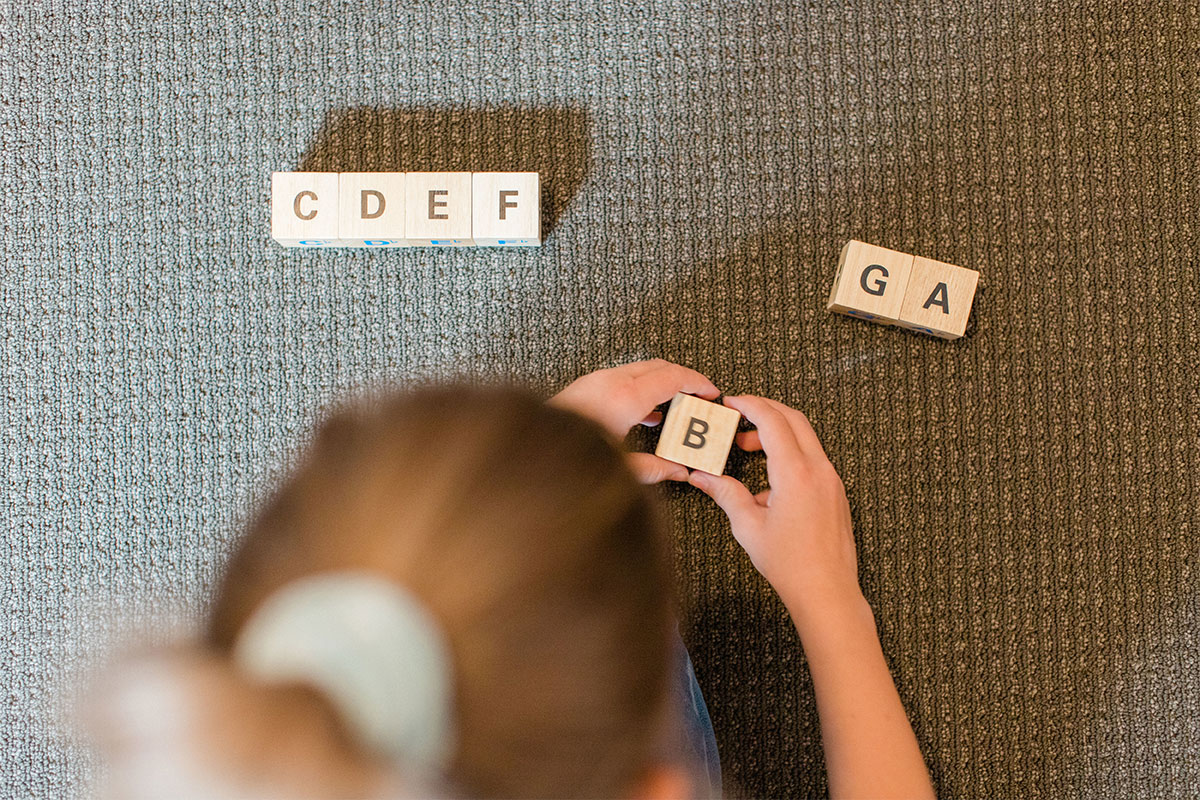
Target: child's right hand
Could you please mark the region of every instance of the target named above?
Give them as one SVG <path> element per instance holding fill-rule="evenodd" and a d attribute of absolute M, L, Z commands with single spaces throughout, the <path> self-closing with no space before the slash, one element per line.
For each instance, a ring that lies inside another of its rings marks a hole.
<path fill-rule="evenodd" d="M 769 489 L 755 496 L 738 479 L 692 471 L 688 481 L 712 497 L 729 516 L 733 534 L 751 558 L 753 564 L 779 594 L 801 632 L 848 610 L 857 610 L 865 603 L 858 583 L 857 560 L 849 506 L 843 483 L 825 454 L 812 426 L 801 412 L 776 401 L 748 395 L 724 398 L 725 405 L 742 413 L 757 429 L 737 435 L 738 446 L 747 451 L 765 450 Z"/>

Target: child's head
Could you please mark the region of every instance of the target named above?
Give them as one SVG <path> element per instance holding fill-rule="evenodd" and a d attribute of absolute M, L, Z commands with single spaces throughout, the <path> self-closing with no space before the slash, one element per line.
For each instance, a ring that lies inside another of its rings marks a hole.
<path fill-rule="evenodd" d="M 260 512 L 224 573 L 207 633 L 208 644 L 220 660 L 228 661 L 246 624 L 269 596 L 301 578 L 332 572 L 367 571 L 404 587 L 421 602 L 443 632 L 452 663 L 456 743 L 446 778 L 457 791 L 480 796 L 616 796 L 631 791 L 658 755 L 667 698 L 670 578 L 665 545 L 650 497 L 626 468 L 622 456 L 596 425 L 517 390 L 452 387 L 421 390 L 341 413 L 326 421 L 300 466 Z M 345 726 L 334 704 L 312 691 L 274 687 L 254 695 L 281 721 L 257 733 L 285 748 L 301 719 L 325 720 L 325 743 L 307 746 L 335 772 L 349 764 L 378 762 Z"/>

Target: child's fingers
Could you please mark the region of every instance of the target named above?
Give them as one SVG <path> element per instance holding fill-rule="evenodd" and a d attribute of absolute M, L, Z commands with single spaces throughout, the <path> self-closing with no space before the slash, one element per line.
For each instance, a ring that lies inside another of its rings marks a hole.
<path fill-rule="evenodd" d="M 686 467 L 666 460 L 651 453 L 633 453 L 628 455 L 628 463 L 638 480 L 644 484 L 655 484 L 666 480 L 679 481 L 688 481 L 688 472 Z"/>
<path fill-rule="evenodd" d="M 691 472 L 688 478 L 688 482 L 706 493 L 725 511 L 735 529 L 747 521 L 762 510 L 749 490 L 738 480 L 730 476 L 717 476 L 697 470 Z"/>
<path fill-rule="evenodd" d="M 809 455 L 825 457 L 825 453 L 819 439 L 806 415 L 798 409 L 789 406 L 779 401 L 767 398 L 763 398 L 766 402 L 780 412 L 788 422 L 802 450 Z"/>
<path fill-rule="evenodd" d="M 760 397 L 747 395 L 735 397 L 725 397 L 724 404 L 742 413 L 757 429 L 756 433 L 762 448 L 767 456 L 767 466 L 768 480 L 771 486 L 778 487 L 786 477 L 793 474 L 803 463 L 801 450 L 788 422 L 780 412 Z"/>
<path fill-rule="evenodd" d="M 635 385 L 637 397 L 642 407 L 649 409 L 669 400 L 679 391 L 711 400 L 719 396 L 720 392 L 710 380 L 697 371 L 669 362 L 663 362 L 660 366 L 637 377 Z"/>
<path fill-rule="evenodd" d="M 736 434 L 735 441 L 740 449 L 747 452 L 760 451 L 763 449 L 760 437 L 757 430 L 751 430 Z"/>
<path fill-rule="evenodd" d="M 663 413 L 655 411 L 647 415 L 640 423 L 642 425 L 648 427 L 654 427 L 660 424 L 663 419 Z"/>
<path fill-rule="evenodd" d="M 769 505 L 771 494 L 771 490 L 767 489 L 757 493 L 754 496 L 755 501 L 761 506 L 765 507 Z"/>

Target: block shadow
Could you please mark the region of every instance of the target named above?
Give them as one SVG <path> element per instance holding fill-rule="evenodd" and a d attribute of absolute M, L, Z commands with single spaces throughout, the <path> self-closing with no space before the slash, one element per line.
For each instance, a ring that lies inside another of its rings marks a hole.
<path fill-rule="evenodd" d="M 298 171 L 365 172 L 384 171 L 405 172 L 481 171 L 538 172 L 541 180 L 543 236 L 551 232 L 579 189 L 591 166 L 590 116 L 583 108 L 572 106 L 500 106 L 484 108 L 439 107 L 386 108 L 363 106 L 335 110 L 328 115 L 309 150 L 301 156 Z"/>

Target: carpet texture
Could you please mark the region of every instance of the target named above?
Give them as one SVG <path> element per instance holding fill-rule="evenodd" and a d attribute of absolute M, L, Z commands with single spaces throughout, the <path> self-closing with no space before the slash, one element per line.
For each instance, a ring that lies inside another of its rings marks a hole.
<path fill-rule="evenodd" d="M 49 0 L 0 5 L 0 251 L 1 345 L 3 795 L 50 799 L 84 792 L 97 767 L 64 728 L 57 698 L 125 626 L 198 615 L 242 523 L 293 462 L 322 413 L 360 389 L 430 377 L 505 375 L 549 393 L 587 370 L 653 355 L 702 369 L 728 392 L 769 394 L 807 410 L 850 491 L 865 590 L 877 613 L 883 644 L 940 793 L 952 797 L 1194 796 L 1200 789 L 1200 376 L 1200 6 L 1195 2 L 976 3 L 742 2 L 401 3 Z M 782 608 L 730 537 L 721 512 L 688 488 L 662 489 L 674 520 L 686 636 L 711 708 L 732 794 L 807 797 L 826 791 L 812 690 L 798 642 Z M 533 251 L 292 252 L 268 241 L 269 172 L 292 169 L 539 170 L 545 188 L 545 246 Z M 951 343 L 826 314 L 823 308 L 841 246 L 850 237 L 979 269 L 984 279 L 967 338 Z M 730 470 L 760 484 L 762 463 L 739 457 Z"/>

